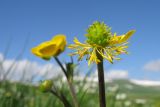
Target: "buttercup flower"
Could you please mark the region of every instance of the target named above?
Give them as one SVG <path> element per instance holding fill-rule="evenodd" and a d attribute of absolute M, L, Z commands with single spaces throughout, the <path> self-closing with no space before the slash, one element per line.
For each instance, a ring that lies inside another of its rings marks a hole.
<path fill-rule="evenodd" d="M 120 60 L 120 58 L 118 58 L 115 56 L 126 53 L 128 52 L 124 49 L 128 48 L 127 44 L 128 44 L 127 40 L 134 34 L 135 30 L 131 30 L 126 33 L 126 34 L 118 36 L 117 35 L 116 33 L 112 34 L 110 30 L 112 30 L 102 22 L 102 23 L 95 21 L 87 30 L 87 34 L 85 35 L 87 38 L 88 39 L 84 43 L 78 42 L 80 41 L 76 38 L 75 37 L 74 42 L 75 44 L 68 45 L 70 46 L 67 47 L 75 50 L 77 50 L 73 53 L 69 55 L 79 55 L 79 60 L 83 60 L 82 59 L 86 54 L 88 62 L 89 65 L 94 62 L 97 63 L 101 62 L 100 61 L 97 56 L 96 53 L 99 53 L 103 58 L 104 59 L 108 60 L 111 63 L 113 63 L 113 60 Z"/>
<path fill-rule="evenodd" d="M 66 36 L 61 34 L 55 36 L 49 41 L 44 42 L 37 46 L 31 49 L 31 52 L 35 55 L 41 58 L 48 60 L 52 57 L 53 57 L 58 55 L 65 50 L 66 44 L 67 43 L 66 40 Z"/>

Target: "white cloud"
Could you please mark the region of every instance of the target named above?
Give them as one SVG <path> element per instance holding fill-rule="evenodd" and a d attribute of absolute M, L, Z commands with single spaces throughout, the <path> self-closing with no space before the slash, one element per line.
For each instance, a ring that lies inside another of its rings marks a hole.
<path fill-rule="evenodd" d="M 139 80 L 133 79 L 129 81 L 131 82 L 138 85 L 145 86 L 160 86 L 160 81 L 156 81 L 146 80 Z"/>
<path fill-rule="evenodd" d="M 3 56 L 0 52 L 0 63 L 3 59 Z"/>
<path fill-rule="evenodd" d="M 113 79 L 127 79 L 128 77 L 128 71 L 126 70 L 109 70 L 105 75 L 107 76 L 105 77 L 112 80 Z"/>
<path fill-rule="evenodd" d="M 151 61 L 144 65 L 143 69 L 147 71 L 160 71 L 160 59 L 158 60 Z"/>
<path fill-rule="evenodd" d="M 106 71 L 104 72 L 105 78 L 105 82 L 112 82 L 112 80 L 117 79 L 127 79 L 128 77 L 128 71 L 124 70 L 111 70 L 107 72 Z M 97 89 L 96 88 L 98 84 L 98 76 L 97 69 L 96 71 L 86 78 L 86 82 L 84 88 L 86 89 L 90 88 L 89 92 L 94 92 L 97 91 L 93 89 Z M 74 80 L 79 81 L 83 81 L 85 77 L 86 76 L 80 75 L 76 76 L 75 76 Z"/>
<path fill-rule="evenodd" d="M 1 76 L 0 74 L 0 79 L 3 79 L 4 77 L 7 79 L 14 81 L 18 81 L 22 79 L 23 80 L 29 80 L 34 79 L 32 80 L 39 79 L 50 79 L 57 76 L 58 75 L 62 75 L 62 72 L 59 66 L 55 65 L 50 63 L 46 64 L 43 65 L 36 62 L 32 62 L 28 60 L 13 60 L 7 59 L 2 62 L 1 58 L 3 58 L 3 55 L 0 54 L 0 72 Z M 5 76 L 7 74 L 6 78 Z"/>
<path fill-rule="evenodd" d="M 114 69 L 112 70 L 106 71 L 104 72 L 105 78 L 105 80 L 106 82 L 111 80 L 118 79 L 128 79 L 128 71 L 126 70 Z M 91 76 L 95 78 L 93 79 L 98 81 L 98 76 L 97 69 L 94 74 Z"/>
<path fill-rule="evenodd" d="M 1 73 L 0 78 L 1 80 L 8 71 L 8 74 L 6 78 L 7 79 L 15 81 L 19 81 L 21 79 L 25 80 L 38 79 L 47 79 L 55 77 L 58 75 L 62 75 L 63 74 L 59 66 L 55 65 L 50 63 L 46 64 L 43 65 L 36 62 L 34 62 L 27 60 L 23 60 L 5 59 L 3 62 L 2 61 L 4 55 L 0 54 L 0 63 L 1 61 L 3 63 L 0 66 L 0 75 Z M 114 79 L 124 79 L 128 78 L 128 71 L 124 70 L 110 70 L 106 72 L 105 73 L 105 80 L 106 82 Z M 90 77 L 88 77 L 88 81 L 93 81 L 98 82 L 98 78 L 97 71 Z M 81 79 L 84 78 L 82 75 L 79 75 L 79 76 Z"/>

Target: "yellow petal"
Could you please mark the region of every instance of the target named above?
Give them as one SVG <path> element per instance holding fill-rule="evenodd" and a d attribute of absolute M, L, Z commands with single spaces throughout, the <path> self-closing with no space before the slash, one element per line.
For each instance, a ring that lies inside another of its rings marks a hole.
<path fill-rule="evenodd" d="M 56 49 L 56 44 L 51 43 L 53 42 L 48 41 L 47 42 L 43 42 L 43 43 L 31 49 L 32 53 L 39 57 L 43 58 L 50 57 L 56 53 L 55 47 Z"/>
<path fill-rule="evenodd" d="M 98 49 L 94 48 L 93 49 L 93 50 L 90 55 L 89 59 L 88 64 L 89 65 L 94 62 L 97 64 L 101 61 L 97 58 L 96 51 Z"/>
<path fill-rule="evenodd" d="M 76 49 L 78 46 L 74 44 L 70 44 L 69 46 L 68 44 L 68 48 L 72 49 Z"/>
<path fill-rule="evenodd" d="M 58 55 L 62 52 L 63 52 L 65 48 L 67 41 L 66 43 L 66 38 L 65 36 L 60 34 L 61 35 L 56 35 L 55 38 L 54 36 L 52 40 L 44 42 L 37 46 L 31 49 L 31 52 L 35 55 L 41 58 L 49 60 L 47 59 L 49 59 L 53 56 L 57 56 Z"/>
<path fill-rule="evenodd" d="M 125 42 L 134 34 L 135 30 L 131 30 L 124 35 L 117 36 L 115 35 L 112 37 L 109 43 L 111 45 L 124 43 Z"/>
<path fill-rule="evenodd" d="M 79 50 L 77 51 L 79 55 L 79 56 L 78 60 L 82 60 L 82 59 L 88 52 L 88 50 L 84 48 L 84 49 Z"/>
<path fill-rule="evenodd" d="M 122 40 L 122 42 L 124 42 L 128 40 L 135 32 L 135 30 L 130 30 L 130 31 L 126 33 Z"/>
<path fill-rule="evenodd" d="M 109 54 L 109 53 L 105 53 L 107 54 L 107 60 L 111 63 L 113 64 L 113 59 L 112 55 Z"/>
<path fill-rule="evenodd" d="M 80 42 L 79 41 L 77 38 L 73 38 L 75 39 L 73 40 L 75 44 L 80 46 L 84 46 L 84 44 Z"/>
<path fill-rule="evenodd" d="M 41 55 L 43 54 L 39 53 L 39 51 L 37 47 L 35 47 L 31 49 L 31 52 L 35 55 L 39 57 L 43 56 Z"/>
<path fill-rule="evenodd" d="M 39 50 L 40 52 L 41 53 L 45 56 L 54 56 L 57 50 L 56 48 L 56 44 L 50 44 L 47 46 L 43 47 Z"/>
<path fill-rule="evenodd" d="M 54 36 L 51 41 L 53 42 L 51 43 L 55 43 L 57 48 L 61 51 L 64 51 L 67 43 L 66 40 L 66 36 L 62 34 L 57 34 L 59 35 Z"/>
<path fill-rule="evenodd" d="M 65 41 L 66 40 L 66 36 L 62 34 L 57 34 L 59 35 L 56 35 L 53 37 L 51 41 Z"/>

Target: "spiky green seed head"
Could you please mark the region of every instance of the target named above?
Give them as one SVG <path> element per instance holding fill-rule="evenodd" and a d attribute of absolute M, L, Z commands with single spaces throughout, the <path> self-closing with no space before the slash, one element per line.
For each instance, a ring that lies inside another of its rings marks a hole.
<path fill-rule="evenodd" d="M 85 36 L 87 37 L 87 41 L 86 42 L 92 45 L 95 44 L 100 46 L 105 47 L 108 45 L 108 41 L 109 41 L 112 35 L 111 31 L 111 27 L 110 29 L 106 24 L 103 23 L 105 22 L 99 22 L 98 21 L 94 22 L 92 25 L 91 24 L 87 30 L 87 34 Z"/>

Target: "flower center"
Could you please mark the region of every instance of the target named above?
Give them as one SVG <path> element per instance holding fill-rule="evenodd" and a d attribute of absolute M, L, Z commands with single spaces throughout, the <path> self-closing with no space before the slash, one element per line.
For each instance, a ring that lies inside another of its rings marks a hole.
<path fill-rule="evenodd" d="M 91 45 L 94 45 L 95 44 L 99 46 L 106 47 L 108 45 L 108 41 L 109 41 L 112 35 L 111 34 L 111 30 L 110 32 L 111 28 L 110 28 L 102 22 L 102 23 L 96 21 L 96 22 L 93 23 L 87 30 L 87 34 L 85 36 L 87 37 L 87 41 L 85 41 Z"/>

